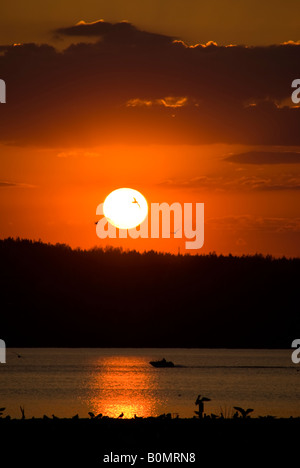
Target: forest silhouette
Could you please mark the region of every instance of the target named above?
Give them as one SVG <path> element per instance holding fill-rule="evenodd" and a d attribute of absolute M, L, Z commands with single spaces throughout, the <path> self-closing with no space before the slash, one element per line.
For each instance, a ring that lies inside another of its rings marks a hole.
<path fill-rule="evenodd" d="M 73 249 L 63 244 L 52 245 L 34 241 L 8 238 L 0 241 L 1 277 L 1 336 L 9 347 L 219 347 L 264 348 L 289 348 L 299 329 L 300 321 L 297 306 L 300 259 L 274 258 L 260 255 L 237 257 L 212 254 L 195 256 L 163 254 L 152 251 L 143 253 L 110 248 L 85 250 Z"/>

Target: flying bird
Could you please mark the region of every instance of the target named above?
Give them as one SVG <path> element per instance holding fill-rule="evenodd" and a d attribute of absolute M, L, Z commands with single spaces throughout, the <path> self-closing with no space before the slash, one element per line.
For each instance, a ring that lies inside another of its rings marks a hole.
<path fill-rule="evenodd" d="M 131 203 L 136 204 L 137 204 L 139 208 L 141 208 L 139 203 L 134 196 L 133 200 L 135 200 Z"/>
<path fill-rule="evenodd" d="M 18 353 L 14 351 L 10 350 L 11 353 L 15 354 L 18 358 L 22 358 L 22 356 Z"/>

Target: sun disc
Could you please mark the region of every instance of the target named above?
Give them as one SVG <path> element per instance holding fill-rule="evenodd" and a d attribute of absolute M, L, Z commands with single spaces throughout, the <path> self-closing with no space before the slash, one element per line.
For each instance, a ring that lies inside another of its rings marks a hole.
<path fill-rule="evenodd" d="M 108 195 L 105 200 L 103 206 L 103 213 L 107 220 L 114 226 L 120 229 L 131 229 L 141 224 L 145 219 L 148 213 L 148 205 L 144 196 L 136 190 L 129 188 L 121 188 L 115 190 Z"/>

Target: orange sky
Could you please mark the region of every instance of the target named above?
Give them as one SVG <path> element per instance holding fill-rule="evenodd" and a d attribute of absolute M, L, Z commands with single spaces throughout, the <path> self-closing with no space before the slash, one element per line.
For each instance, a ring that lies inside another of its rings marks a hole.
<path fill-rule="evenodd" d="M 184 251 L 184 239 L 144 240 L 100 240 L 96 235 L 96 208 L 113 189 L 129 187 L 139 190 L 150 202 L 205 202 L 205 239 L 203 249 L 191 253 L 256 254 L 300 256 L 300 168 L 299 108 L 290 101 L 290 83 L 296 72 L 300 49 L 297 44 L 272 48 L 268 45 L 290 40 L 297 41 L 294 14 L 289 15 L 289 23 L 282 21 L 282 2 L 272 2 L 273 13 L 267 28 L 259 27 L 254 2 L 246 2 L 235 10 L 241 21 L 228 13 L 228 22 L 220 21 L 205 2 L 206 23 L 193 3 L 180 23 L 181 6 L 175 2 L 172 9 L 162 8 L 162 2 L 145 3 L 144 8 L 127 7 L 127 15 L 119 2 L 87 2 L 83 11 L 81 2 L 72 3 L 72 15 L 66 4 L 51 2 L 48 15 L 38 2 L 31 1 L 33 14 L 22 16 L 22 8 L 13 11 L 8 1 L 0 21 L 0 75 L 7 83 L 7 104 L 0 104 L 0 237 L 23 237 L 85 248 L 108 245 L 171 252 Z M 229 43 L 268 44 L 265 48 L 236 48 L 232 50 L 216 46 L 189 48 L 184 44 L 171 42 L 175 36 L 187 41 Z M 93 25 L 87 25 L 84 32 L 77 27 L 75 36 L 72 27 L 78 19 L 97 20 L 99 3 L 111 22 L 125 19 L 136 24 L 96 23 L 97 37 L 89 35 Z M 49 47 L 37 48 L 34 44 L 3 48 L 12 42 L 48 42 L 61 50 L 79 38 L 85 44 L 60 52 Z M 259 3 L 263 22 L 268 20 L 268 1 Z M 252 29 L 242 27 L 242 19 L 250 12 L 253 19 Z M 295 9 L 296 2 L 285 3 L 284 15 L 289 5 Z"/>
<path fill-rule="evenodd" d="M 146 196 L 148 202 L 205 202 L 205 240 L 203 249 L 192 253 L 205 253 L 209 252 L 242 254 L 258 252 L 290 256 L 299 255 L 299 232 L 300 228 L 299 203 L 299 190 L 273 190 L 255 189 L 256 181 L 270 179 L 270 184 L 282 180 L 284 173 L 290 174 L 294 169 L 294 165 L 280 165 L 280 167 L 260 166 L 235 167 L 233 163 L 224 162 L 225 155 L 242 147 L 224 145 L 206 145 L 200 146 L 167 146 L 131 147 L 127 146 L 91 148 L 87 150 L 71 149 L 66 151 L 9 147 L 2 146 L 1 171 L 3 179 L 15 182 L 14 186 L 0 187 L 1 237 L 16 236 L 38 239 L 48 242 L 61 242 L 77 247 L 89 248 L 95 246 L 109 245 L 143 249 L 155 249 L 177 253 L 179 246 L 184 253 L 184 239 L 144 240 L 101 240 L 97 237 L 94 223 L 97 218 L 95 209 L 113 189 L 124 186 L 136 188 Z M 190 182 L 200 177 L 200 184 L 195 186 Z"/>
<path fill-rule="evenodd" d="M 245 0 L 241 1 L 235 0 L 217 0 L 213 1 L 197 0 L 131 0 L 127 3 L 123 0 L 72 0 L 45 0 L 41 2 L 37 0 L 17 0 L 13 3 L 9 0 L 1 0 L 0 15 L 0 43 L 27 42 L 47 42 L 52 38 L 51 31 L 58 27 L 74 24 L 80 20 L 91 21 L 101 18 L 114 22 L 126 19 L 143 29 L 175 36 L 191 42 L 200 42 L 204 43 L 213 40 L 220 44 L 234 43 L 251 45 L 274 44 L 290 40 L 299 41 L 299 0 Z"/>

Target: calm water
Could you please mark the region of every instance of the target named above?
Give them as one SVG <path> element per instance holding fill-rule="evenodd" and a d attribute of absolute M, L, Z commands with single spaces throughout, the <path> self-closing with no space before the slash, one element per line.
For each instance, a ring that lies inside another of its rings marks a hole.
<path fill-rule="evenodd" d="M 250 407 L 255 409 L 253 416 L 272 414 L 279 417 L 300 416 L 300 367 L 291 363 L 291 350 L 272 350 L 150 349 L 22 349 L 14 350 L 8 349 L 7 354 L 7 364 L 0 364 L 0 406 L 6 406 L 6 414 L 20 418 L 20 405 L 24 406 L 26 417 L 38 417 L 55 414 L 60 417 L 69 417 L 77 413 L 82 417 L 88 417 L 88 412 L 101 413 L 116 418 L 123 412 L 125 417 L 158 415 L 164 413 L 177 413 L 181 417 L 192 417 L 196 408 L 194 403 L 198 394 L 211 398 L 211 402 L 206 403 L 205 412 L 219 414 L 223 410 L 228 416 L 232 411 L 233 406 Z M 166 358 L 183 367 L 156 369 L 149 365 L 149 360 Z M 23 356 L 19 359 L 15 352 Z"/>

